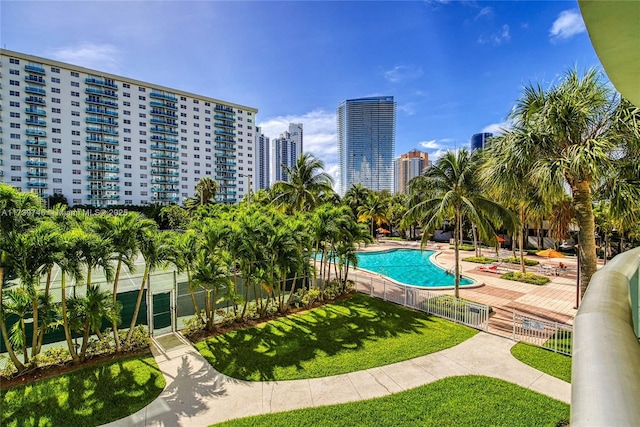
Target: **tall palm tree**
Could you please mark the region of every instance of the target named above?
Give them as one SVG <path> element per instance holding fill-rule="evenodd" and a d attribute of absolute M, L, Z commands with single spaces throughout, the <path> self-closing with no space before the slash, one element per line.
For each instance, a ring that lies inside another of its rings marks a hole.
<path fill-rule="evenodd" d="M 203 206 L 214 203 L 216 194 L 219 189 L 219 184 L 213 179 L 209 177 L 202 177 L 195 186 L 195 192 L 194 196 L 186 201 L 186 207 L 190 210 L 194 210 L 201 206 Z"/>
<path fill-rule="evenodd" d="M 86 233 L 80 229 L 76 228 L 66 232 L 61 236 L 62 244 L 62 251 L 61 256 L 57 263 L 61 274 L 61 311 L 63 328 L 70 355 L 74 364 L 81 363 L 75 348 L 71 333 L 71 329 L 67 304 L 68 299 L 66 286 L 68 277 L 75 279 L 76 283 L 82 278 L 81 269 L 81 254 L 78 248 L 78 243 L 86 237 Z"/>
<path fill-rule="evenodd" d="M 309 153 L 303 153 L 297 160 L 293 167 L 284 167 L 289 178 L 288 182 L 281 181 L 277 182 L 273 185 L 273 191 L 275 195 L 273 202 L 275 205 L 283 208 L 289 212 L 311 211 L 319 204 L 323 193 L 329 193 L 333 192 L 332 186 L 333 180 L 330 175 L 323 171 L 324 167 L 324 163 Z"/>
<path fill-rule="evenodd" d="M 594 69 L 586 71 L 581 77 L 575 69 L 567 72 L 560 82 L 545 90 L 535 85 L 528 85 L 512 111 L 510 118 L 517 132 L 525 132 L 529 138 L 512 138 L 513 145 L 503 147 L 513 154 L 504 157 L 508 167 L 526 162 L 532 165 L 531 176 L 544 193 L 554 195 L 561 193 L 565 185 L 570 189 L 579 229 L 579 244 L 581 295 L 585 292 L 591 277 L 597 268 L 597 262 L 594 233 L 595 225 L 593 212 L 594 190 L 604 181 L 626 183 L 638 175 L 637 168 L 624 168 L 620 159 L 628 159 L 638 147 L 637 122 L 631 123 L 638 113 L 630 107 L 625 108 L 619 97 L 606 82 L 602 74 Z M 637 195 L 640 190 L 627 185 L 627 190 Z M 615 179 L 623 170 L 632 176 L 624 176 L 619 180 Z M 637 207 L 637 201 L 630 201 Z"/>
<path fill-rule="evenodd" d="M 384 223 L 389 222 L 386 216 L 388 212 L 388 200 L 384 199 L 374 192 L 370 192 L 365 199 L 363 204 L 358 207 L 358 220 L 361 222 L 365 222 L 370 221 L 371 226 L 370 230 L 373 237 L 375 236 L 375 226 L 379 227 Z"/>
<path fill-rule="evenodd" d="M 459 249 L 462 224 L 465 219 L 476 225 L 480 237 L 484 239 L 495 238 L 497 226 L 502 226 L 513 230 L 518 221 L 509 210 L 477 191 L 479 180 L 479 156 L 464 149 L 456 152 L 448 151 L 424 174 L 411 181 L 410 186 L 412 204 L 405 216 L 409 222 L 418 221 L 423 229 L 422 246 L 426 244 L 429 235 L 446 220 L 453 218 L 456 228 L 453 234 L 454 238 L 455 266 L 455 296 L 459 298 L 460 268 L 460 258 Z"/>
<path fill-rule="evenodd" d="M 202 321 L 201 313 L 195 295 L 195 285 L 193 281 L 193 274 L 196 262 L 196 259 L 200 249 L 200 240 L 199 235 L 194 229 L 190 229 L 183 233 L 177 233 L 169 232 L 165 233 L 166 244 L 173 249 L 166 252 L 166 262 L 174 266 L 179 273 L 185 272 L 187 276 L 187 282 L 193 305 L 195 314 Z"/>
<path fill-rule="evenodd" d="M 368 196 L 372 191 L 363 186 L 361 182 L 356 184 L 352 184 L 351 186 L 344 195 L 342 199 L 343 204 L 347 205 L 353 210 L 354 216 L 358 216 L 358 207 L 363 206 Z"/>

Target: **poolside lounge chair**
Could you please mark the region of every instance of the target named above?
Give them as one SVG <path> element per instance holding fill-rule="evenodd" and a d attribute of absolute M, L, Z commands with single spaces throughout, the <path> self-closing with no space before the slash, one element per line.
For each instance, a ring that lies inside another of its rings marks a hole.
<path fill-rule="evenodd" d="M 501 263 L 494 263 L 487 266 L 488 265 L 480 265 L 477 269 L 480 271 L 495 273 L 501 273 L 505 270 L 503 269 L 505 268 L 501 267 Z"/>

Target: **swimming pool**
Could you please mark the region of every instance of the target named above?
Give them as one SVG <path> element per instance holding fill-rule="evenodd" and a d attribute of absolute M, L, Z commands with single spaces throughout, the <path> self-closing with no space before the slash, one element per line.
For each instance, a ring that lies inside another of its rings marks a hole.
<path fill-rule="evenodd" d="M 431 262 L 429 258 L 433 255 L 435 251 L 423 251 L 411 249 L 392 249 L 387 251 L 377 252 L 363 252 L 357 253 L 358 263 L 358 268 L 374 272 L 388 277 L 393 280 L 405 284 L 420 287 L 454 287 L 454 276 Z M 473 285 L 474 281 L 465 277 L 461 277 L 460 286 Z"/>

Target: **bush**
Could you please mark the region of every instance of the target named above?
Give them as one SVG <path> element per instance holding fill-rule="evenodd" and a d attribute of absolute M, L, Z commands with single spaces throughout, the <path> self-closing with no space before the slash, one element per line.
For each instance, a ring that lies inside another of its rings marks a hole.
<path fill-rule="evenodd" d="M 501 260 L 504 262 L 514 264 L 520 264 L 520 258 L 516 257 L 508 257 Z M 526 258 L 525 259 L 525 265 L 528 266 L 535 266 L 539 264 L 539 261 Z"/>
<path fill-rule="evenodd" d="M 474 256 L 470 257 L 466 257 L 461 260 L 465 261 L 482 264 L 490 264 L 498 261 L 498 259 L 485 257 L 484 256 L 480 257 L 477 257 Z"/>
<path fill-rule="evenodd" d="M 196 335 L 202 332 L 206 326 L 204 321 L 198 316 L 194 315 L 194 316 L 190 318 L 183 321 L 185 328 L 181 332 L 187 337 L 191 336 Z M 225 311 L 222 316 L 226 315 Z"/>
<path fill-rule="evenodd" d="M 532 273 L 524 273 L 517 271 L 509 272 L 501 276 L 502 279 L 517 281 L 530 284 L 539 285 L 543 285 L 549 282 L 551 280 L 547 277 L 543 276 L 539 276 Z"/>
<path fill-rule="evenodd" d="M 468 244 L 460 244 L 459 247 L 460 250 L 465 251 L 474 251 L 475 249 L 476 248 L 472 245 Z M 454 250 L 454 245 L 450 245 L 450 249 Z"/>
<path fill-rule="evenodd" d="M 67 348 L 60 346 L 58 347 L 53 347 L 48 349 L 43 353 L 38 354 L 35 359 L 34 363 L 39 367 L 43 367 L 51 365 L 63 365 L 72 359 Z"/>

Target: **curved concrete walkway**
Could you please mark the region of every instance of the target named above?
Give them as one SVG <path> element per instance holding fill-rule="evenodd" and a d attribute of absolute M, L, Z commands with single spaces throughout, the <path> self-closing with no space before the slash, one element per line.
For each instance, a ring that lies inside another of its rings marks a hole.
<path fill-rule="evenodd" d="M 470 339 L 454 347 L 436 353 L 389 365 L 346 374 L 314 379 L 285 381 L 251 382 L 237 380 L 216 372 L 188 341 L 177 335 L 161 336 L 151 348 L 168 385 L 158 398 L 145 408 L 130 416 L 112 423 L 107 426 L 208 426 L 217 422 L 253 415 L 356 401 L 388 395 L 429 383 L 446 377 L 464 375 L 482 375 L 502 379 L 570 404 L 571 385 L 541 372 L 516 360 L 510 353 L 510 348 L 515 344 L 512 340 L 481 332 Z"/>

